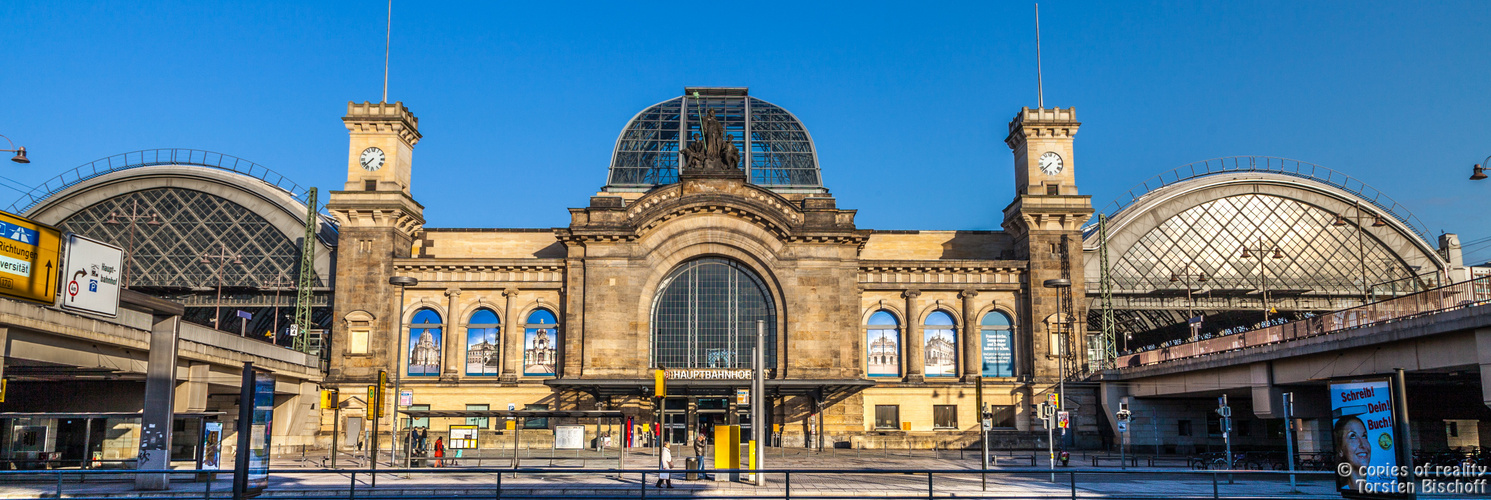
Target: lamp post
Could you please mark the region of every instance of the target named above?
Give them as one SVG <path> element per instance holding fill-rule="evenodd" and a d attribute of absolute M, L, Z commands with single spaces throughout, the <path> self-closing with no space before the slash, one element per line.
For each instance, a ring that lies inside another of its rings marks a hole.
<path fill-rule="evenodd" d="M 274 310 L 272 332 L 272 337 L 273 341 L 277 346 L 277 340 L 279 332 L 278 327 L 278 323 L 280 316 L 280 292 L 284 285 L 288 284 L 288 278 L 283 271 L 276 275 L 275 280 L 271 283 L 275 288 Z M 295 347 L 293 338 L 291 341 L 291 347 Z"/>
<path fill-rule="evenodd" d="M 404 298 L 407 287 L 416 285 L 420 282 L 416 278 L 404 276 L 391 276 L 388 281 L 390 285 L 398 286 L 400 290 L 399 311 L 397 318 L 398 329 L 395 338 L 396 357 L 394 390 L 393 433 L 391 437 L 391 465 L 397 458 L 397 447 L 399 439 L 399 423 L 398 410 L 401 394 L 401 381 L 403 370 L 403 355 L 405 348 L 402 343 L 407 336 L 404 329 L 403 315 L 405 311 Z"/>
<path fill-rule="evenodd" d="M 147 225 L 157 226 L 161 224 L 158 214 L 153 211 L 146 213 L 141 212 L 138 200 L 131 200 L 129 213 L 111 212 L 108 219 L 103 222 L 111 225 L 124 224 L 127 220 L 129 236 L 126 249 L 123 273 L 123 288 L 128 289 L 130 285 L 131 271 L 136 228 L 137 222 L 143 221 Z"/>
<path fill-rule="evenodd" d="M 1266 245 L 1264 241 L 1260 238 L 1258 247 L 1255 248 L 1243 247 L 1239 257 L 1244 259 L 1248 259 L 1256 255 L 1259 262 L 1260 272 L 1260 287 L 1261 291 L 1263 316 L 1265 325 L 1267 324 L 1270 310 L 1266 277 L 1266 269 L 1265 256 L 1271 255 L 1271 259 L 1281 259 L 1284 257 L 1280 250 L 1276 244 Z"/>
<path fill-rule="evenodd" d="M 23 147 L 16 147 L 13 142 L 7 137 L 0 135 L 0 138 L 5 138 L 10 145 L 12 149 L 0 150 L 0 152 L 13 152 L 17 154 L 10 160 L 16 163 L 25 164 L 31 163 L 29 159 L 26 155 L 26 149 Z"/>
<path fill-rule="evenodd" d="M 1348 220 L 1355 224 L 1357 229 L 1358 249 L 1358 255 L 1360 263 L 1360 275 L 1362 290 L 1363 306 L 1371 301 L 1370 285 L 1367 278 L 1365 263 L 1366 259 L 1364 247 L 1364 235 L 1365 231 L 1362 226 L 1363 221 L 1369 218 L 1373 221 L 1370 227 L 1383 227 L 1387 225 L 1380 215 L 1364 211 L 1358 200 L 1348 212 L 1355 212 L 1349 216 L 1344 213 L 1336 214 L 1335 219 L 1332 224 L 1333 227 L 1343 227 L 1348 225 Z"/>
<path fill-rule="evenodd" d="M 1484 173 L 1485 167 L 1483 165 L 1491 166 L 1491 156 L 1488 156 L 1483 162 L 1482 164 L 1475 164 L 1473 167 L 1473 173 L 1469 180 L 1485 180 L 1488 176 Z"/>
<path fill-rule="evenodd" d="M 220 317 L 221 301 L 223 280 L 222 273 L 225 265 L 230 262 L 236 265 L 242 265 L 241 255 L 237 254 L 229 254 L 226 249 L 225 245 L 219 243 L 219 253 L 215 255 L 205 255 L 200 257 L 200 261 L 205 264 L 213 260 L 217 260 L 219 264 L 216 271 L 217 285 L 217 296 L 214 315 L 212 322 L 215 329 L 221 330 L 220 324 Z"/>
<path fill-rule="evenodd" d="M 1057 334 L 1060 345 L 1058 390 L 1058 411 L 1063 411 L 1066 400 L 1064 386 L 1066 375 L 1066 360 L 1070 352 L 1065 325 L 1070 318 L 1065 317 L 1066 312 L 1062 310 L 1062 301 L 1058 300 L 1057 323 Z M 1061 294 L 1071 287 L 1071 280 L 1064 278 L 1047 279 L 1042 283 L 1045 288 L 1055 289 Z M 1065 446 L 1065 440 L 1066 432 L 1063 428 L 1063 449 Z"/>
<path fill-rule="evenodd" d="M 1192 280 L 1193 278 L 1202 283 L 1206 282 L 1208 278 L 1205 272 L 1193 273 L 1190 272 L 1190 265 L 1188 264 L 1181 269 L 1181 272 L 1172 272 L 1169 280 L 1172 284 L 1183 280 L 1185 283 L 1188 302 L 1188 327 L 1190 330 L 1190 340 L 1195 342 L 1197 335 L 1197 325 L 1189 321 L 1196 317 L 1192 289 Z"/>

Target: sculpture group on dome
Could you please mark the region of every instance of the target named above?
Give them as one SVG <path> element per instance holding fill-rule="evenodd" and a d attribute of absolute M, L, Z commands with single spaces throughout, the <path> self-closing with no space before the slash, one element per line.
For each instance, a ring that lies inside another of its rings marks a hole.
<path fill-rule="evenodd" d="M 733 135 L 724 133 L 724 128 L 711 108 L 702 119 L 701 128 L 705 137 L 701 141 L 698 133 L 692 133 L 690 137 L 691 141 L 682 152 L 685 159 L 685 171 L 691 172 L 708 171 L 730 171 L 739 170 L 740 153 L 733 143 Z"/>

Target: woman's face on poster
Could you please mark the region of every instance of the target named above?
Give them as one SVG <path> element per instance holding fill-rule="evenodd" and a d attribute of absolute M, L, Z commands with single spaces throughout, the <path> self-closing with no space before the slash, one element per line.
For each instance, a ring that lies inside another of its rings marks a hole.
<path fill-rule="evenodd" d="M 1369 465 L 1371 458 L 1371 449 L 1364 424 L 1358 419 L 1354 418 L 1347 422 L 1342 430 L 1341 441 L 1341 449 L 1344 455 L 1343 460 L 1351 464 L 1354 468 Z"/>

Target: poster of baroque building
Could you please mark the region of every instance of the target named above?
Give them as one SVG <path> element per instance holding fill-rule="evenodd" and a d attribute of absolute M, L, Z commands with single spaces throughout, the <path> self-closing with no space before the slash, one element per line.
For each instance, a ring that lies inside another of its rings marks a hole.
<path fill-rule="evenodd" d="M 441 347 L 441 329 L 410 329 L 410 336 L 408 374 L 412 376 L 431 376 L 438 375 L 440 370 Z"/>
<path fill-rule="evenodd" d="M 533 328 L 528 328 L 525 333 L 524 350 L 524 375 L 549 376 L 555 374 L 555 370 L 557 351 L 557 330 Z"/>
<path fill-rule="evenodd" d="M 867 375 L 872 376 L 900 376 L 900 365 L 899 361 L 900 347 L 897 331 L 893 329 L 868 330 L 868 350 Z"/>
<path fill-rule="evenodd" d="M 498 328 L 470 328 L 467 333 L 466 370 L 466 375 L 497 375 L 500 371 L 500 360 L 498 344 Z"/>
<path fill-rule="evenodd" d="M 949 329 L 935 329 L 927 328 L 924 333 L 924 372 L 925 376 L 956 376 L 956 344 L 954 338 L 953 331 Z"/>

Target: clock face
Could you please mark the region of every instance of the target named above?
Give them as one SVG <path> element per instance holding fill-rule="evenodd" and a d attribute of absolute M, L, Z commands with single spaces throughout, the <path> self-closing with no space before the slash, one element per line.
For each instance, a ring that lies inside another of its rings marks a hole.
<path fill-rule="evenodd" d="M 385 163 L 385 155 L 383 151 L 376 147 L 369 147 L 362 152 L 359 159 L 361 165 L 365 170 L 372 171 L 378 170 Z"/>
<path fill-rule="evenodd" d="M 1048 175 L 1054 175 L 1061 172 L 1064 165 L 1061 156 L 1054 152 L 1047 152 L 1039 157 L 1038 165 L 1042 172 Z"/>

